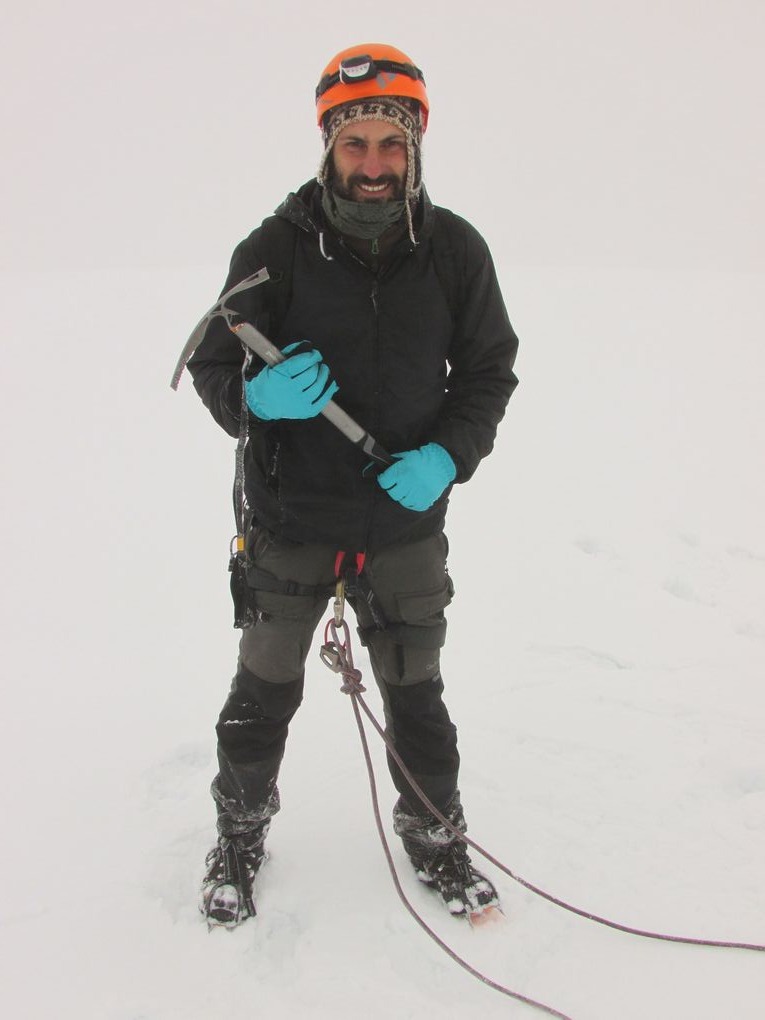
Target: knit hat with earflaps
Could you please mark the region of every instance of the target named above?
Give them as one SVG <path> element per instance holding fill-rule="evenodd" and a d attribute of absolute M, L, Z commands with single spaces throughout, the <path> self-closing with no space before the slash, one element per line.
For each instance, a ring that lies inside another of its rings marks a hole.
<path fill-rule="evenodd" d="M 406 138 L 407 160 L 407 173 L 405 185 L 406 213 L 410 239 L 415 243 L 412 217 L 422 186 L 422 161 L 421 150 L 423 127 L 420 104 L 415 100 L 400 95 L 383 98 L 368 98 L 346 103 L 329 110 L 323 118 L 321 127 L 324 146 L 324 151 L 317 173 L 317 181 L 324 187 L 330 187 L 330 161 L 332 149 L 341 131 L 349 125 L 367 121 L 381 120 L 401 130 Z"/>

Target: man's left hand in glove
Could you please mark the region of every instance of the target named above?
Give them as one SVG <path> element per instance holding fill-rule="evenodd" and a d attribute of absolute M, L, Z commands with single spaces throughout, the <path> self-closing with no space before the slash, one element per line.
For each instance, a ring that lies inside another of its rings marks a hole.
<path fill-rule="evenodd" d="M 456 476 L 456 467 L 451 456 L 439 443 L 428 443 L 420 448 L 393 455 L 396 462 L 378 475 L 377 481 L 390 497 L 408 509 L 420 512 L 426 510 L 436 502 Z"/>

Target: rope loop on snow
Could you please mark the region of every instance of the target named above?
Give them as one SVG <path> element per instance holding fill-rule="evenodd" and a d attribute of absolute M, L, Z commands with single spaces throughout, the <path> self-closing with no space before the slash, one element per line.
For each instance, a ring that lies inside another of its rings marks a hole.
<path fill-rule="evenodd" d="M 412 905 L 402 888 L 381 818 L 374 769 L 362 718 L 359 709 L 360 704 L 379 732 L 383 733 L 361 696 L 365 689 L 361 683 L 361 672 L 354 667 L 351 647 L 350 634 L 347 623 L 343 620 L 340 625 L 332 617 L 325 628 L 325 642 L 320 651 L 320 658 L 330 669 L 343 677 L 341 691 L 350 695 L 361 742 L 369 781 L 375 823 L 396 891 L 408 912 L 432 940 L 452 959 L 477 979 L 503 994 L 560 1020 L 573 1020 L 573 1018 L 546 1004 L 528 997 L 494 981 L 473 967 L 446 944 L 430 927 Z M 425 803 L 424 795 L 415 784 L 414 789 Z M 342 630 L 342 641 L 338 630 Z"/>
<path fill-rule="evenodd" d="M 361 682 L 361 672 L 354 667 L 347 623 L 341 623 L 342 641 L 335 620 L 330 620 L 325 631 L 325 643 L 320 654 L 326 665 L 343 676 L 342 691 L 350 695 L 361 739 L 368 771 L 376 823 L 397 891 L 409 911 L 432 938 L 458 963 L 481 980 L 503 993 L 565 1020 L 572 1020 L 561 1013 L 541 1003 L 536 1002 L 491 981 L 453 953 L 431 930 L 419 916 L 406 898 L 400 885 L 380 820 L 373 769 L 359 708 L 361 708 L 384 743 L 388 752 L 425 808 L 451 833 L 482 856 L 510 878 L 534 894 L 569 912 L 599 924 L 631 935 L 663 941 L 712 948 L 721 948 L 765 952 L 765 944 L 697 938 L 659 933 L 622 924 L 577 907 L 551 894 L 515 873 L 480 845 L 454 826 L 430 800 L 413 777 L 393 745 L 391 740 L 361 696 L 366 691 Z"/>

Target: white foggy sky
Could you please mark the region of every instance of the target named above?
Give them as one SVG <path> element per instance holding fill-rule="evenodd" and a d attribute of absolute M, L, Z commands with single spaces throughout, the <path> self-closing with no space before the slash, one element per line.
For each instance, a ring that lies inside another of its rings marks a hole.
<path fill-rule="evenodd" d="M 534 265 L 606 265 L 752 269 L 763 267 L 763 141 L 761 125 L 765 7 L 759 0 L 707 3 L 673 0 L 636 5 L 625 0 L 507 0 L 501 3 L 387 2 L 382 8 L 347 2 L 266 4 L 242 0 L 107 3 L 30 0 L 5 12 L 1 67 L 5 146 L 0 175 L 5 219 L 0 269 L 114 265 L 224 265 L 235 242 L 316 169 L 320 143 L 313 116 L 313 91 L 324 64 L 341 47 L 371 38 L 404 48 L 425 71 L 433 110 L 425 150 L 425 181 L 434 200 L 466 215 L 485 233 L 499 262 Z"/>
<path fill-rule="evenodd" d="M 213 832 L 214 724 L 236 660 L 227 575 L 234 442 L 206 414 L 187 377 L 174 395 L 169 378 L 184 339 L 221 286 L 233 245 L 315 170 L 320 152 L 312 96 L 322 67 L 340 47 L 370 39 L 398 44 L 425 70 L 432 107 L 424 174 L 433 200 L 468 217 L 489 240 L 520 345 L 518 394 L 513 397 L 493 454 L 449 507 L 450 564 L 458 587 L 443 661 L 464 758 L 472 833 L 530 879 L 588 909 L 653 928 L 762 942 L 765 790 L 761 753 L 765 616 L 763 349 L 763 1 L 511 0 L 305 3 L 24 0 L 5 9 L 0 29 L 2 394 L 3 566 L 0 588 L 5 702 L 0 717 L 0 816 L 9 820 L 0 849 L 0 873 L 8 876 L 0 921 L 0 986 L 14 1016 L 71 1020 L 210 1020 L 225 986 L 227 1020 L 272 1016 L 480 1016 L 507 1020 L 509 1004 L 430 952 L 394 896 L 377 846 L 348 710 L 312 651 L 307 688 L 280 781 L 284 798 L 257 925 L 221 942 L 208 937 L 195 909 L 199 875 Z M 490 974 L 590 1020 L 760 1018 L 764 975 L 751 959 L 646 945 L 568 919 L 502 883 L 511 923 L 495 946 L 464 945 L 489 956 Z M 322 865 L 321 889 L 304 861 L 306 832 Z M 345 809 L 326 827 L 326 790 Z M 359 979 L 349 984 L 338 964 L 353 955 Z"/>

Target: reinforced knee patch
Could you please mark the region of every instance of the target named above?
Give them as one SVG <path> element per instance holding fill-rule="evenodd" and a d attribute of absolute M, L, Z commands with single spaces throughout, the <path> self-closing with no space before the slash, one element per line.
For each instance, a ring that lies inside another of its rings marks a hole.
<path fill-rule="evenodd" d="M 384 692 L 386 713 L 389 731 L 397 751 L 408 769 L 417 776 L 457 776 L 460 760 L 457 748 L 457 731 L 450 718 L 442 697 L 444 688 L 442 677 L 438 674 L 430 680 L 410 685 L 387 685 Z"/>
<path fill-rule="evenodd" d="M 255 762 L 282 756 L 284 749 L 289 723 L 300 705 L 303 694 L 303 679 L 280 684 L 266 682 L 242 667 L 237 674 L 230 694 L 220 714 L 216 728 L 219 745 L 232 762 Z"/>

